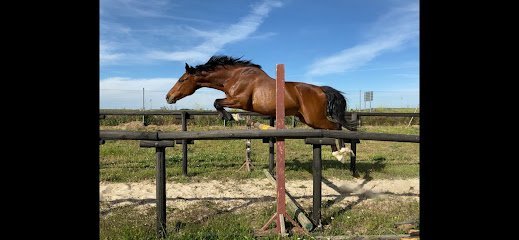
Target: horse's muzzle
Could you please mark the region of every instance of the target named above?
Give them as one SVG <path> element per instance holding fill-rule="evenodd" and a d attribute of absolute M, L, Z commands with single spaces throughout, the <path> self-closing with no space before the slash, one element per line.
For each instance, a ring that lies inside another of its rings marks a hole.
<path fill-rule="evenodd" d="M 168 104 L 172 104 L 177 103 L 175 102 L 178 100 L 174 99 L 174 97 L 170 97 L 166 96 L 166 99 Z"/>

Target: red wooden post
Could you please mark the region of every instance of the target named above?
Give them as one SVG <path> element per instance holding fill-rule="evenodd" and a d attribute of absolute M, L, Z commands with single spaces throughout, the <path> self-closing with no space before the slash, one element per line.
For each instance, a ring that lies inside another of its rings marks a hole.
<path fill-rule="evenodd" d="M 276 141 L 277 152 L 276 153 L 276 170 L 277 192 L 277 213 L 278 217 L 276 218 L 277 224 L 277 230 L 281 233 L 280 227 L 283 223 L 279 222 L 283 219 L 282 217 L 280 221 L 280 215 L 284 215 L 286 213 L 285 198 L 285 143 L 284 138 L 277 138 Z M 284 121 L 285 115 L 285 105 L 284 101 L 285 91 L 285 78 L 284 80 L 285 73 L 284 64 L 277 64 L 276 67 L 276 129 L 284 129 L 285 127 Z"/>
<path fill-rule="evenodd" d="M 271 223 L 275 220 L 277 226 L 273 230 L 277 233 L 281 234 L 281 236 L 286 236 L 285 221 L 286 220 L 290 221 L 293 226 L 292 231 L 305 232 L 305 230 L 287 214 L 286 210 L 285 183 L 285 143 L 284 138 L 276 138 L 276 145 L 277 149 L 276 156 L 276 176 L 277 208 L 276 212 L 256 234 L 259 235 L 270 232 L 267 229 Z M 284 121 L 285 113 L 285 81 L 284 77 L 285 73 L 284 64 L 277 64 L 276 67 L 276 129 L 284 129 L 285 127 Z"/>

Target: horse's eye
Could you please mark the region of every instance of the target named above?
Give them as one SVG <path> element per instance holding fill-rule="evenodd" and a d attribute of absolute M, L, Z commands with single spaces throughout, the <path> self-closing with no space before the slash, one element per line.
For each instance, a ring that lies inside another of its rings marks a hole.
<path fill-rule="evenodd" d="M 178 82 L 184 82 L 184 79 L 179 79 Z"/>

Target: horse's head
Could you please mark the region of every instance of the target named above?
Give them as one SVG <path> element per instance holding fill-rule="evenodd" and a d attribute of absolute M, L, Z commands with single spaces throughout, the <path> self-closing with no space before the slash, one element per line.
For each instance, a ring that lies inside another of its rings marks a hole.
<path fill-rule="evenodd" d="M 186 72 L 181 76 L 177 82 L 166 95 L 166 99 L 169 104 L 173 104 L 178 100 L 190 95 L 194 93 L 198 88 L 205 87 L 211 88 L 226 92 L 228 87 L 232 87 L 232 84 L 226 86 L 225 84 L 236 75 L 236 70 L 240 71 L 241 67 L 255 67 L 260 69 L 261 66 L 251 63 L 248 59 L 247 61 L 225 56 L 212 56 L 205 64 L 192 67 L 186 63 L 185 68 Z M 254 71 L 249 71 L 247 72 L 243 72 L 238 76 L 252 74 Z"/>
<path fill-rule="evenodd" d="M 186 71 L 179 79 L 176 83 L 169 91 L 166 96 L 166 99 L 169 104 L 172 104 L 181 99 L 194 93 L 200 87 L 197 83 L 199 76 L 196 72 L 195 68 L 191 67 L 186 62 L 185 67 Z"/>

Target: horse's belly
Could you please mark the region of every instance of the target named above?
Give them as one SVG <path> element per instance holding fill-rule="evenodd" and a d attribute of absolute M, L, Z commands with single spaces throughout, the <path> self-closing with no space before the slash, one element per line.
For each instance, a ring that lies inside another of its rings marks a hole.
<path fill-rule="evenodd" d="M 250 111 L 253 111 L 262 114 L 266 115 L 270 115 L 273 108 L 275 112 L 275 102 L 270 101 L 272 100 L 270 99 L 275 98 L 275 93 L 274 91 L 262 90 L 255 89 L 252 95 L 251 107 Z"/>
<path fill-rule="evenodd" d="M 254 92 L 252 100 L 252 107 L 251 111 L 259 113 L 265 115 L 275 116 L 276 112 L 276 100 L 275 91 L 262 91 L 260 92 Z M 299 108 L 292 98 L 286 94 L 285 97 L 285 115 L 294 115 L 298 113 Z"/>

